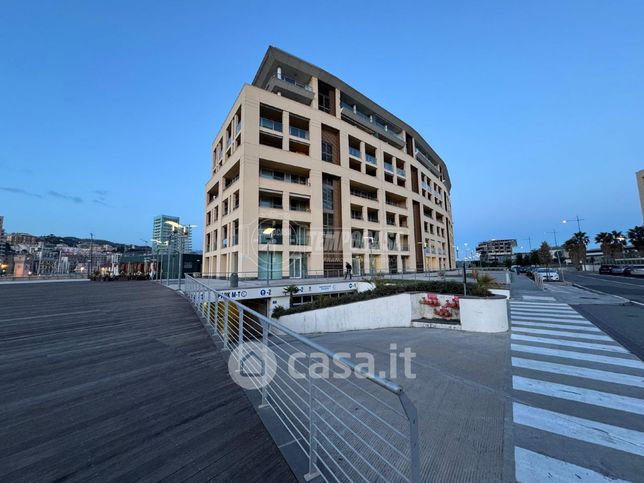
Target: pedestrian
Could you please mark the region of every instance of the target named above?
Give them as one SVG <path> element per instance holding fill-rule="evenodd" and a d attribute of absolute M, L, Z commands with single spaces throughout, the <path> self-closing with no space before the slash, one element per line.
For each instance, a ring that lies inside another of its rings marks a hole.
<path fill-rule="evenodd" d="M 348 275 L 348 277 L 351 281 L 352 277 L 352 266 L 351 264 L 347 262 L 345 266 L 346 270 L 346 271 L 344 279 L 346 280 Z"/>

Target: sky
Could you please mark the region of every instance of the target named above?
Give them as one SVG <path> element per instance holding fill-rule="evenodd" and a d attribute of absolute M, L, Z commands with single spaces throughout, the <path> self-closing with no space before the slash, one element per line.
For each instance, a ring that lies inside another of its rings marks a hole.
<path fill-rule="evenodd" d="M 559 243 L 576 231 L 576 223 L 561 224 L 561 220 L 582 217 L 582 230 L 593 236 L 600 231 L 627 229 L 642 223 L 634 172 L 644 168 L 644 1 L 544 0 L 537 2 L 498 1 L 350 2 L 316 2 L 180 1 L 3 1 L 0 11 L 0 211 L 7 231 L 95 237 L 136 244 L 151 237 L 152 217 L 162 213 L 180 216 L 183 223 L 197 223 L 195 246 L 202 238 L 204 186 L 209 175 L 211 143 L 243 84 L 251 82 L 269 44 L 278 47 L 330 71 L 417 129 L 447 163 L 453 185 L 451 193 L 456 244 L 462 249 L 487 239 L 516 238 L 520 246 L 554 240 L 549 231 L 556 230 Z"/>

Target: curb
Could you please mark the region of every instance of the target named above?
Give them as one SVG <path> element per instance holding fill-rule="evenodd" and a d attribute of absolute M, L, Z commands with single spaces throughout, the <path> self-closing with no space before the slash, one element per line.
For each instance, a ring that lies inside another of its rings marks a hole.
<path fill-rule="evenodd" d="M 572 286 L 581 289 L 600 295 L 604 295 L 614 297 L 621 300 L 624 304 L 629 303 L 634 303 L 640 305 L 644 305 L 638 302 L 635 302 L 629 299 L 616 295 L 600 291 L 595 289 L 591 289 L 577 283 L 572 283 Z"/>

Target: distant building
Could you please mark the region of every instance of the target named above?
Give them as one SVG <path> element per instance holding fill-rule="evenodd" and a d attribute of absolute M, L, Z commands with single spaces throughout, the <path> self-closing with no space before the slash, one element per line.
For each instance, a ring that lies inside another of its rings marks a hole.
<path fill-rule="evenodd" d="M 160 242 L 165 242 L 171 239 L 172 227 L 167 222 L 180 223 L 180 218 L 175 216 L 165 215 L 159 215 L 154 217 L 153 224 L 152 240 L 157 240 L 158 242 L 152 241 L 152 247 L 153 253 L 164 252 L 165 250 L 164 245 L 157 243 Z M 188 253 L 192 252 L 192 228 L 188 226 L 188 234 L 184 241 L 184 252 Z"/>
<path fill-rule="evenodd" d="M 3 265 L 7 262 L 7 250 L 6 241 L 4 233 L 4 229 L 3 225 L 4 221 L 4 217 L 0 215 L 0 265 Z M 4 267 L 0 266 L 0 274 L 4 272 Z"/>
<path fill-rule="evenodd" d="M 644 169 L 637 172 L 636 175 L 637 184 L 639 193 L 641 208 L 643 222 L 644 224 Z"/>
<path fill-rule="evenodd" d="M 36 245 L 39 239 L 38 237 L 30 234 L 24 233 L 11 233 L 7 235 L 7 240 L 9 244 L 14 245 L 21 245 L 19 244 L 28 245 Z"/>
<path fill-rule="evenodd" d="M 505 239 L 503 240 L 490 240 L 479 243 L 476 249 L 477 253 L 479 254 L 481 263 L 499 262 L 501 263 L 512 259 L 513 252 L 513 248 L 517 246 L 516 240 L 512 239 Z"/>

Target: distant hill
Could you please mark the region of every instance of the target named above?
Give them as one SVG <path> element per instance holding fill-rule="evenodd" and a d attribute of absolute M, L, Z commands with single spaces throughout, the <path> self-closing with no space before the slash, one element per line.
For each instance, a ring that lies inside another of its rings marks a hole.
<path fill-rule="evenodd" d="M 91 240 L 90 238 L 81 238 L 70 236 L 59 236 L 52 234 L 39 237 L 41 241 L 50 244 L 64 244 L 71 247 L 76 247 L 76 246 L 89 244 Z M 93 239 L 93 245 L 108 245 L 122 251 L 126 248 L 130 251 L 134 246 L 134 249 L 143 249 L 147 248 L 146 246 L 127 244 L 119 243 L 102 239 Z"/>

